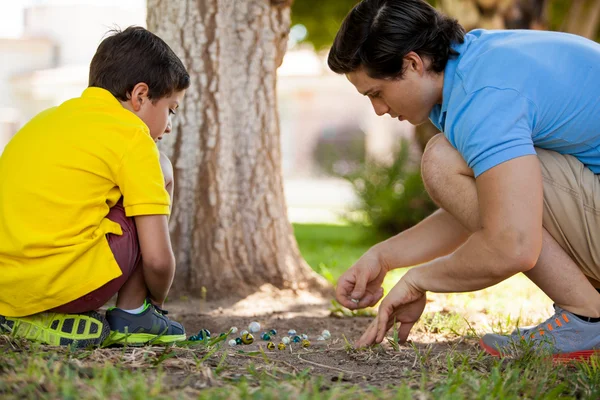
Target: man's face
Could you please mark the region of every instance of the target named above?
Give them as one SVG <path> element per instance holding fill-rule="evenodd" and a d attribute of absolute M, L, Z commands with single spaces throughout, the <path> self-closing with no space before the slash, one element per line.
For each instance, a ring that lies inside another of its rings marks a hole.
<path fill-rule="evenodd" d="M 151 137 L 156 141 L 161 140 L 163 135 L 171 132 L 171 116 L 175 114 L 177 109 L 183 100 L 185 94 L 185 90 L 176 92 L 168 97 L 162 98 L 155 102 L 146 100 L 137 114 L 146 124 L 149 128 Z"/>
<path fill-rule="evenodd" d="M 422 59 L 415 53 L 410 52 L 404 59 L 404 65 L 406 69 L 403 79 L 376 79 L 369 77 L 365 71 L 361 68 L 346 75 L 348 79 L 361 94 L 368 96 L 377 115 L 382 116 L 386 114 L 401 121 L 406 120 L 416 126 L 426 122 L 433 107 L 442 102 L 443 74 L 439 75 L 427 72 Z"/>

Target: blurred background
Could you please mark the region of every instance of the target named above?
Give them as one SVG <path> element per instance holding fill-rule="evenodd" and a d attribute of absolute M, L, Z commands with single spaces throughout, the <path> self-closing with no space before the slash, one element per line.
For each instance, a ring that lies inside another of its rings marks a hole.
<path fill-rule="evenodd" d="M 421 187 L 417 169 L 420 150 L 435 131 L 432 126 L 414 127 L 408 123 L 374 115 L 368 100 L 358 94 L 345 78 L 331 73 L 326 65 L 327 50 L 343 18 L 356 0 L 296 0 L 292 9 L 292 24 L 288 51 L 278 74 L 278 101 L 281 125 L 283 169 L 290 219 L 294 222 L 318 222 L 335 223 L 350 218 L 361 218 L 390 232 L 409 226 L 430 212 L 432 207 Z M 146 26 L 146 0 L 14 0 L 1 2 L 0 10 L 0 152 L 14 133 L 33 116 L 42 110 L 79 95 L 86 88 L 89 63 L 97 46 L 109 29 L 134 25 Z M 600 0 L 437 0 L 430 3 L 456 18 L 469 30 L 475 28 L 513 28 L 562 30 L 597 39 L 600 13 Z"/>

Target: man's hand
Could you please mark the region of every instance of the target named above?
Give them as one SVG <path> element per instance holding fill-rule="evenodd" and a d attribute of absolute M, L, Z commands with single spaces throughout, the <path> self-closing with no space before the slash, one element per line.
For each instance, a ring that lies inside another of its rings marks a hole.
<path fill-rule="evenodd" d="M 410 281 L 406 274 L 383 300 L 379 308 L 378 315 L 362 336 L 356 343 L 356 347 L 362 347 L 382 342 L 386 334 L 396 321 L 401 323 L 398 333 L 398 340 L 401 344 L 407 340 L 409 333 L 413 326 L 419 319 L 423 312 L 426 302 L 426 298 L 425 293 L 416 288 Z"/>
<path fill-rule="evenodd" d="M 360 259 L 339 278 L 336 291 L 336 298 L 340 304 L 350 309 L 359 309 L 375 305 L 383 297 L 383 291 L 382 284 L 388 269 L 382 262 L 376 251 L 372 249 L 363 254 Z"/>

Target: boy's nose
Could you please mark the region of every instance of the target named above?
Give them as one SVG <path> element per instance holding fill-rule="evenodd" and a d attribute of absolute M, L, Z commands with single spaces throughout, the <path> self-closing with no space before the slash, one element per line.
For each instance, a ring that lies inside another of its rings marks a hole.
<path fill-rule="evenodd" d="M 169 118 L 165 131 L 166 135 L 167 134 L 171 133 L 172 128 L 172 124 L 170 119 Z"/>

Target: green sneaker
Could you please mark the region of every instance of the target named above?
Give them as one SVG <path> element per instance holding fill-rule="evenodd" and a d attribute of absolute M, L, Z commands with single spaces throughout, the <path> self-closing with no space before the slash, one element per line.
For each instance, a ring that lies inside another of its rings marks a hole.
<path fill-rule="evenodd" d="M 100 346 L 110 333 L 110 328 L 105 318 L 96 312 L 90 312 L 78 314 L 68 314 L 48 312 L 44 312 L 24 317 L 6 317 L 0 316 L 0 331 L 15 337 L 22 338 L 41 343 L 56 346 L 64 346 L 73 345 L 79 348 L 86 348 L 92 346 Z"/>
<path fill-rule="evenodd" d="M 179 323 L 171 320 L 165 315 L 169 313 L 154 305 L 147 300 L 145 304 L 145 308 L 140 314 L 131 314 L 115 307 L 111 308 L 107 311 L 106 315 L 111 331 L 107 344 L 126 344 L 130 345 L 165 344 L 186 340 L 186 335 L 183 326 Z"/>

